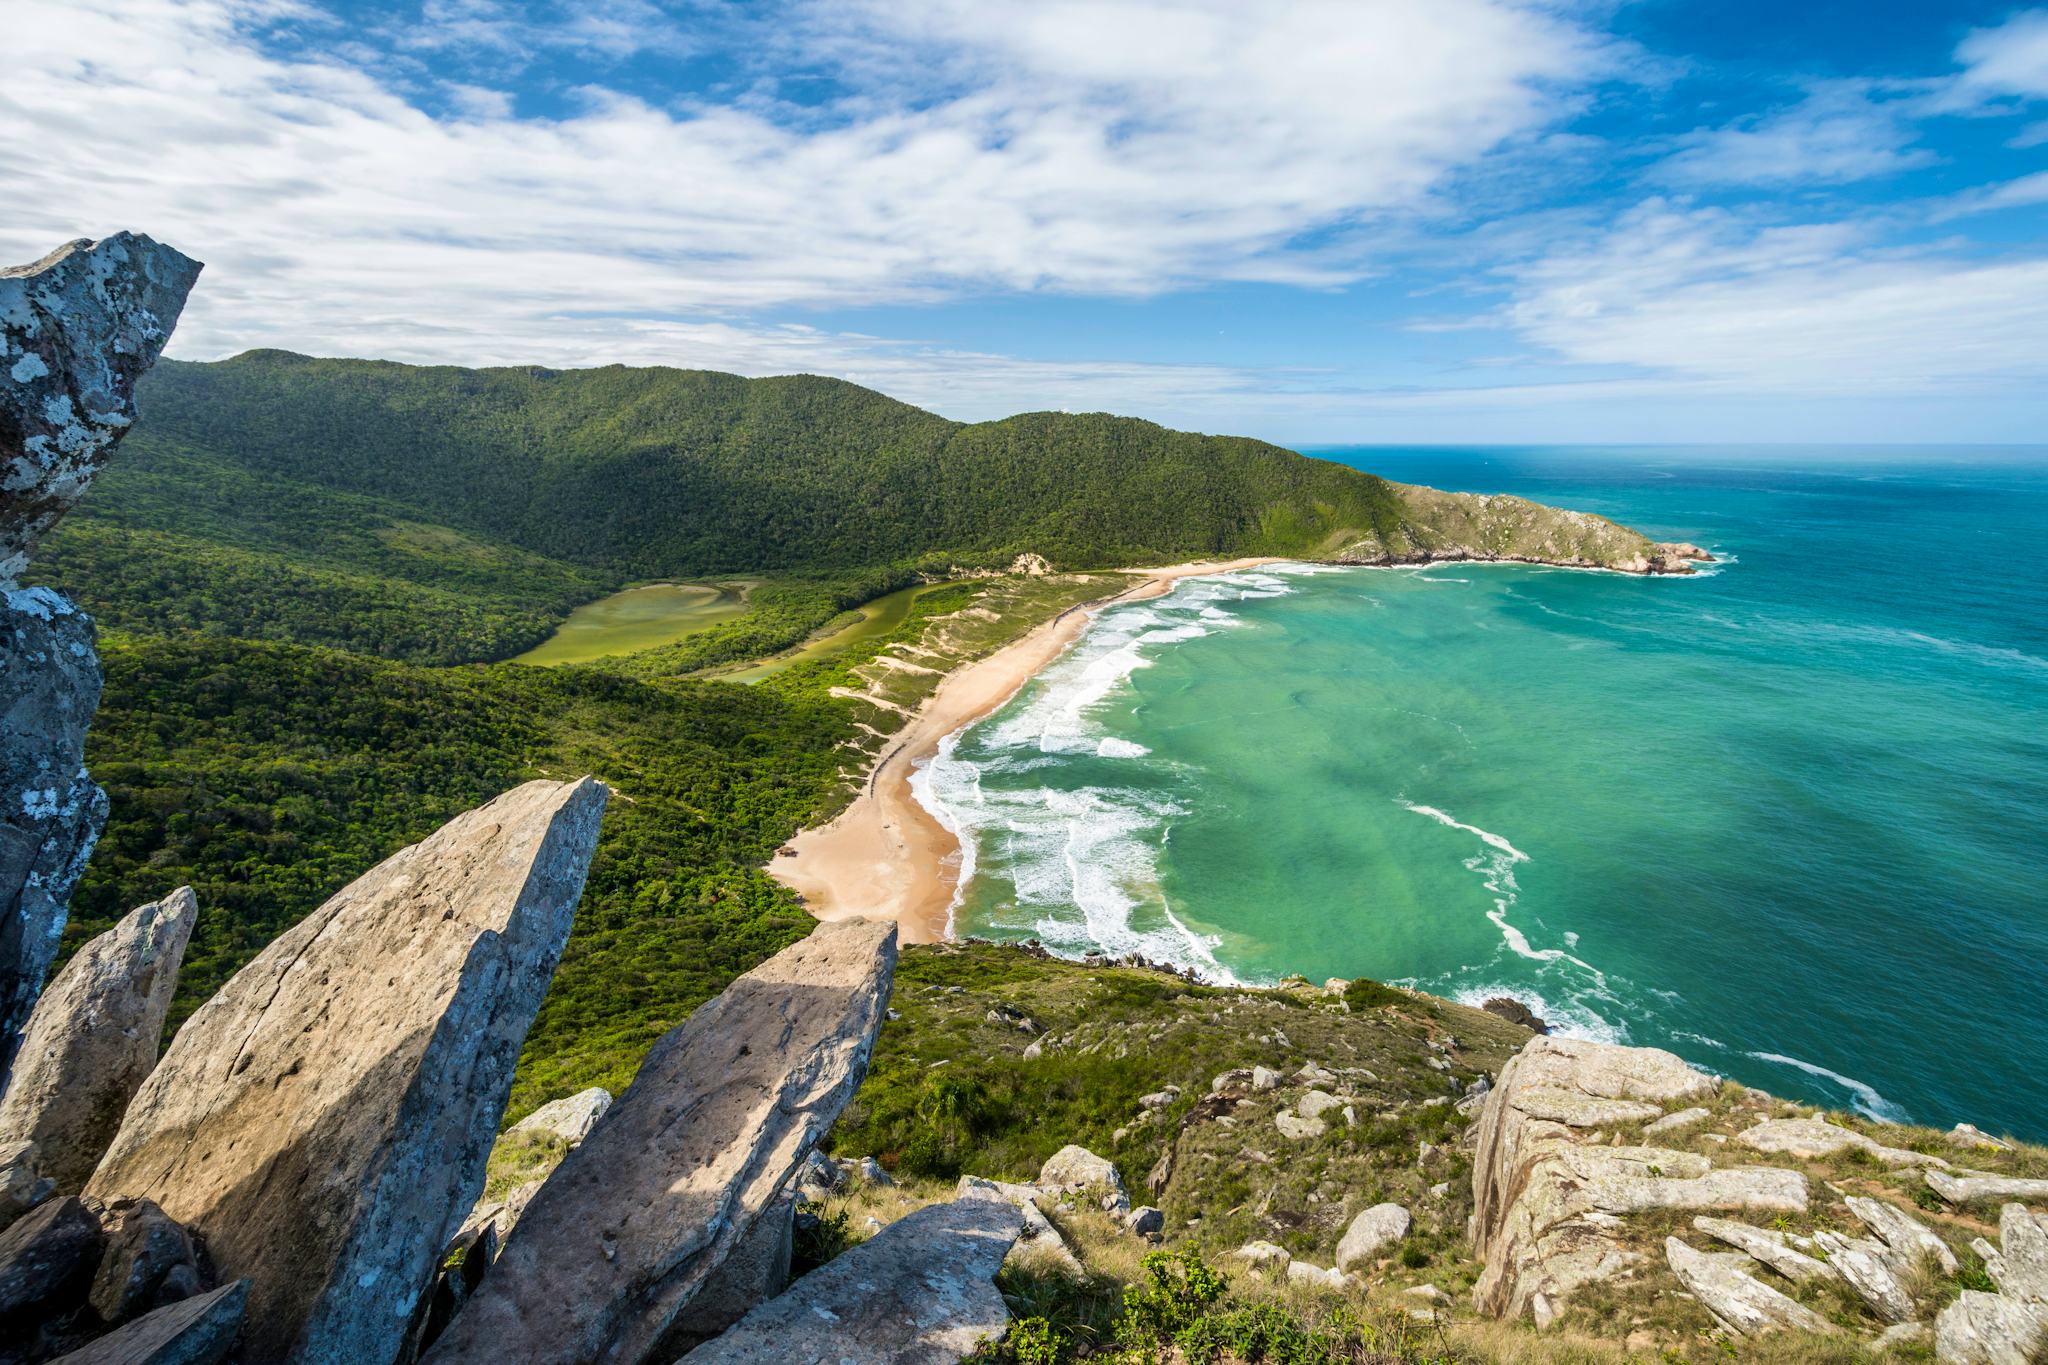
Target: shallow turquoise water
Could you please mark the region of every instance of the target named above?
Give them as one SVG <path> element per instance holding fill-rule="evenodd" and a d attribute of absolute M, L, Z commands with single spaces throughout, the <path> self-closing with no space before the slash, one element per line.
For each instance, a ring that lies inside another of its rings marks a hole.
<path fill-rule="evenodd" d="M 1666 581 L 1516 566 L 1275 572 L 1187 582 L 1165 600 L 1106 611 L 1076 648 L 920 775 L 922 794 L 968 836 L 974 868 L 958 911 L 960 931 L 1174 958 L 1222 979 L 1375 975 L 1473 1000 L 1510 992 L 1570 1031 L 1661 1046 L 1756 1085 L 1882 1116 L 1977 1124 L 2048 1139 L 2048 960 L 2048 581 L 2035 554 L 2048 539 L 2048 455 L 1973 467 L 1866 452 L 1644 451 L 1321 452 L 1412 482 L 1527 494 L 1703 544 L 1730 558 L 1712 575 Z"/>

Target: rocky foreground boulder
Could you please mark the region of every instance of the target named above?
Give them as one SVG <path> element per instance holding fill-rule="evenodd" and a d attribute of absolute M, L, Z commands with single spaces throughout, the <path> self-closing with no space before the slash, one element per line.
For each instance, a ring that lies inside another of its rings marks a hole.
<path fill-rule="evenodd" d="M 197 916 L 197 901 L 190 888 L 181 888 L 162 900 L 140 907 L 80 948 L 42 995 L 30 1017 L 0 1101 L 0 1147 L 13 1143 L 36 1144 L 35 1170 L 66 1194 L 82 1189 L 118 1131 L 130 1100 L 155 1066 L 178 971 Z"/>
<path fill-rule="evenodd" d="M 106 798 L 83 771 L 83 743 L 102 685 L 91 620 L 50 589 L 17 587 L 36 541 L 77 501 L 135 419 L 134 384 L 157 360 L 202 266 L 144 236 L 122 232 L 99 242 L 74 241 L 30 265 L 0 269 L 0 595 L 0 838 L 0 1075 L 57 951 L 70 894 L 106 819 Z"/>
<path fill-rule="evenodd" d="M 262 952 L 191 1018 L 135 1098 L 87 1193 L 102 1202 L 147 1198 L 198 1235 L 222 1280 L 248 1279 L 248 1313 L 239 1358 L 247 1362 L 394 1361 L 440 1252 L 476 1199 L 522 1041 L 560 958 L 594 847 L 607 789 L 586 780 L 528 783 L 457 819 L 363 875 Z"/>
<path fill-rule="evenodd" d="M 1626 1217 L 1658 1210 L 1803 1212 L 1807 1206 L 1807 1179 L 1796 1171 L 1751 1167 L 1717 1168 L 1704 1156 L 1659 1147 L 1598 1144 L 1601 1129 L 1656 1120 L 1668 1106 L 1711 1096 L 1719 1084 L 1668 1052 L 1539 1035 L 1502 1069 L 1476 1124 L 1472 1240 L 1485 1266 L 1473 1293 L 1480 1310 L 1500 1318 L 1532 1314 L 1543 1323 L 1576 1288 L 1626 1270 L 1637 1258 L 1616 1234 Z"/>
<path fill-rule="evenodd" d="M 993 1281 L 1023 1223 L 1017 1207 L 998 1195 L 977 1191 L 916 1211 L 891 1224 L 874 1237 L 799 1280 L 789 1292 L 753 1310 L 722 1335 L 682 1357 L 690 1365 L 953 1365 L 985 1338 L 999 1338 L 1008 1325 L 1008 1308 Z"/>
<path fill-rule="evenodd" d="M 636 1365 L 650 1359 L 683 1312 L 785 1187 L 860 1085 L 885 1012 L 897 954 L 894 923 L 850 921 L 820 925 L 806 938 L 748 972 L 654 1045 L 631 1085 L 534 1196 L 481 1287 L 425 1358 L 437 1365 L 496 1361 L 510 1342 L 530 1365 Z"/>

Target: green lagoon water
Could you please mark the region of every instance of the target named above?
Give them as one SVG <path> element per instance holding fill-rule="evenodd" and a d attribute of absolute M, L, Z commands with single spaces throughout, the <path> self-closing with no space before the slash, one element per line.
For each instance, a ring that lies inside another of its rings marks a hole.
<path fill-rule="evenodd" d="M 1274 571 L 1186 582 L 1164 600 L 1106 610 L 1084 639 L 1000 712 L 952 740 L 916 780 L 922 798 L 967 839 L 958 931 L 1181 961 L 1218 980 L 1374 975 L 1473 1001 L 1511 993 L 1569 1032 L 1659 1046 L 1758 1086 L 1880 1116 L 1978 1125 L 2048 1140 L 2048 610 L 2048 459 L 2040 452 L 1966 466 L 1933 453 L 1644 451 L 1323 452 L 1407 481 L 1526 494 L 1709 546 L 1727 561 L 1698 578 L 1656 580 L 1519 566 Z"/>

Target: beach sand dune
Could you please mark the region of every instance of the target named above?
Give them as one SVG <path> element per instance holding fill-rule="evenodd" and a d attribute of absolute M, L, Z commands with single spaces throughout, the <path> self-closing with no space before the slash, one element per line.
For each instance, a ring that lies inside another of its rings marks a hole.
<path fill-rule="evenodd" d="M 1120 571 L 1134 580 L 1129 587 L 1067 610 L 995 652 L 955 669 L 907 722 L 873 766 L 858 797 L 831 823 L 799 833 L 789 842 L 795 856 L 777 856 L 768 868 L 771 874 L 802 896 L 808 909 L 822 921 L 854 917 L 895 919 L 904 944 L 946 940 L 960 865 L 959 843 L 914 797 L 910 778 L 945 738 L 998 709 L 1082 634 L 1093 614 L 1109 605 L 1158 598 L 1182 578 L 1236 571 L 1281 561 L 1269 557 Z"/>

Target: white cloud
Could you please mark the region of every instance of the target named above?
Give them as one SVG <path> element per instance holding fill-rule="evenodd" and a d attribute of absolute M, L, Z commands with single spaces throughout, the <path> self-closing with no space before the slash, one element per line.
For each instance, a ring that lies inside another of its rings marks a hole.
<path fill-rule="evenodd" d="M 409 350 L 463 361 L 481 334 L 502 350 L 568 359 L 550 339 L 574 315 L 593 363 L 640 322 L 805 306 L 944 298 L 962 291 L 1039 289 L 1132 295 L 1225 278 L 1328 284 L 1357 276 L 1359 261 L 1292 249 L 1302 237 L 1416 209 L 1451 175 L 1507 140 L 1543 129 L 1566 104 L 1558 90 L 1608 61 L 1598 43 L 1548 10 L 1507 0 L 1301 0 L 1249 8 L 1232 3 L 828 6 L 786 14 L 783 38 L 843 64 L 847 94 L 830 108 L 784 117 L 750 104 L 668 109 L 598 88 L 570 118 L 516 120 L 489 89 L 448 92 L 460 116 L 439 121 L 410 104 L 369 65 L 277 56 L 248 37 L 247 22 L 275 14 L 246 0 L 13 0 L 9 81 L 0 88 L 0 258 L 33 258 L 58 239 L 133 226 L 209 261 L 173 353 L 210 356 L 259 342 L 342 347 L 410 336 Z M 441 6 L 420 41 L 486 45 L 504 36 L 505 12 L 480 0 Z M 594 7 L 578 6 L 575 41 L 603 42 Z"/>
<path fill-rule="evenodd" d="M 2048 97 L 2048 10 L 2036 9 L 2018 12 L 1998 26 L 1974 30 L 1964 38 L 1955 51 L 1956 61 L 1965 68 L 1958 81 L 1966 92 L 1984 97 L 2013 96 L 2036 98 Z"/>
<path fill-rule="evenodd" d="M 1650 376 L 1691 380 L 1733 392 L 1885 395 L 1950 393 L 2013 384 L 2037 386 L 2048 374 L 2048 259 L 1976 260 L 1943 253 L 1880 250 L 1847 224 L 1759 228 L 1730 213 L 1651 201 L 1625 216 L 1613 230 L 1582 248 L 1554 254 L 1514 272 L 1516 295 L 1504 318 L 1526 337 L 1570 362 Z"/>
<path fill-rule="evenodd" d="M 1887 100 L 1864 82 L 1834 82 L 1814 88 L 1800 104 L 1726 127 L 1699 130 L 1679 139 L 1679 149 L 1656 169 L 1658 178 L 1669 184 L 1696 186 L 1723 185 L 1774 186 L 1847 183 L 1896 173 L 1930 163 L 1933 153 L 1910 146 L 1915 135 L 1898 100 Z"/>

